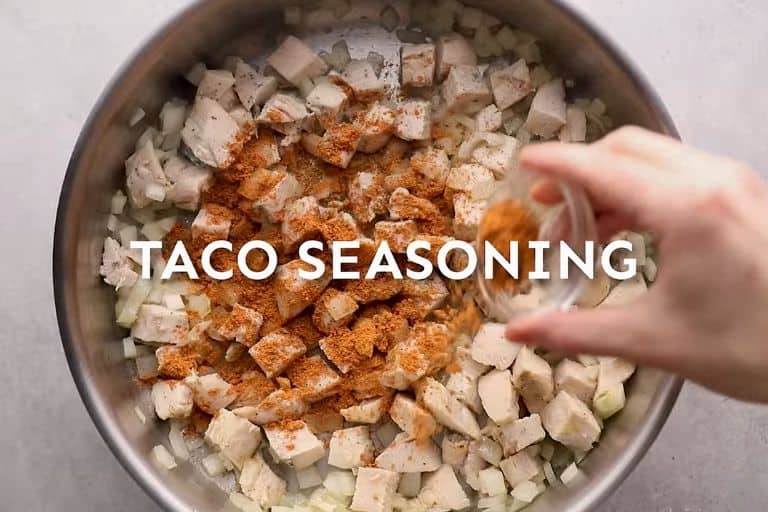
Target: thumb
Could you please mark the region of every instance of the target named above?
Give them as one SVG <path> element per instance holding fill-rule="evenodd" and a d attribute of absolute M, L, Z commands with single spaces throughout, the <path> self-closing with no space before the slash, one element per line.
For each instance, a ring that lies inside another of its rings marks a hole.
<path fill-rule="evenodd" d="M 656 358 L 651 342 L 655 338 L 651 335 L 652 317 L 646 301 L 642 299 L 630 305 L 549 313 L 513 321 L 507 325 L 506 336 L 513 341 L 540 347 L 569 354 L 589 354 L 624 357 L 640 363 L 652 364 Z"/>

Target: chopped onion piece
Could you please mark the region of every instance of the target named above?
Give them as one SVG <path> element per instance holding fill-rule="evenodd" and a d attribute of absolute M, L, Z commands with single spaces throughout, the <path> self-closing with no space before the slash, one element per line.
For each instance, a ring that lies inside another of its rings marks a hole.
<path fill-rule="evenodd" d="M 148 240 L 162 240 L 171 230 L 176 223 L 176 216 L 161 219 L 147 223 L 142 227 L 141 232 Z"/>
<path fill-rule="evenodd" d="M 177 464 L 172 454 L 162 445 L 157 445 L 152 449 L 151 454 L 154 461 L 161 469 L 171 470 L 177 467 Z"/>
<path fill-rule="evenodd" d="M 237 508 L 243 512 L 262 512 L 261 508 L 258 504 L 247 497 L 243 494 L 234 492 L 229 495 L 229 499 L 232 504 Z"/>
<path fill-rule="evenodd" d="M 210 305 L 210 300 L 207 295 L 202 294 L 200 295 L 191 295 L 187 297 L 187 304 L 189 311 L 194 312 L 201 318 L 207 317 L 211 310 Z"/>
<path fill-rule="evenodd" d="M 114 215 L 110 214 L 108 218 L 107 227 L 108 230 L 113 233 L 117 231 L 122 227 L 120 222 L 118 218 Z"/>
<path fill-rule="evenodd" d="M 222 460 L 222 457 L 217 453 L 213 453 L 202 459 L 202 464 L 206 472 L 209 476 L 214 477 L 219 476 L 225 473 L 228 470 Z"/>
<path fill-rule="evenodd" d="M 135 359 L 137 356 L 137 349 L 134 341 L 132 337 L 127 337 L 122 340 L 123 347 L 123 351 L 125 359 Z"/>
<path fill-rule="evenodd" d="M 126 298 L 122 308 L 117 318 L 117 322 L 120 326 L 128 328 L 132 325 L 136 318 L 140 307 L 144 302 L 151 290 L 152 286 L 151 281 L 147 280 L 139 279 L 134 285 Z"/>
<path fill-rule="evenodd" d="M 530 503 L 540 494 L 538 486 L 533 481 L 525 481 L 516 485 L 510 493 L 512 497 L 523 502 Z"/>
<path fill-rule="evenodd" d="M 118 233 L 119 238 L 122 246 L 127 249 L 130 248 L 130 242 L 138 240 L 138 231 L 136 225 L 125 225 Z"/>
<path fill-rule="evenodd" d="M 327 491 L 338 497 L 348 497 L 353 495 L 355 490 L 355 477 L 350 471 L 330 470 L 322 484 Z"/>
<path fill-rule="evenodd" d="M 140 406 L 135 406 L 134 408 L 134 412 L 137 417 L 142 424 L 146 424 L 147 420 L 146 416 L 143 412 L 139 407 Z"/>
<path fill-rule="evenodd" d="M 400 21 L 400 17 L 396 10 L 390 5 L 387 5 L 382 11 L 380 16 L 381 20 L 381 24 L 387 31 L 391 32 L 399 25 Z"/>
<path fill-rule="evenodd" d="M 509 51 L 513 50 L 518 43 L 518 38 L 515 32 L 508 26 L 503 26 L 495 36 L 496 40 L 501 46 L 504 50 Z"/>
<path fill-rule="evenodd" d="M 560 479 L 565 486 L 569 486 L 580 473 L 580 471 L 576 463 L 572 463 L 562 471 L 560 475 Z"/>
<path fill-rule="evenodd" d="M 172 423 L 169 432 L 169 441 L 173 454 L 178 460 L 185 461 L 189 460 L 190 455 L 181 431 L 175 423 Z"/>
<path fill-rule="evenodd" d="M 149 354 L 151 355 L 141 356 L 136 358 L 137 375 L 140 380 L 146 380 L 154 378 L 159 375 L 158 362 L 154 354 Z"/>
<path fill-rule="evenodd" d="M 206 443 L 203 437 L 199 435 L 186 434 L 184 436 L 184 440 L 188 450 L 195 450 L 201 448 Z"/>
<path fill-rule="evenodd" d="M 544 463 L 543 468 L 546 479 L 550 486 L 558 486 L 560 483 L 549 461 Z"/>
<path fill-rule="evenodd" d="M 146 197 L 153 200 L 158 202 L 162 202 L 165 198 L 166 193 L 164 187 L 155 183 L 151 183 L 145 187 L 145 193 Z"/>
<path fill-rule="evenodd" d="M 182 310 L 186 307 L 181 296 L 177 294 L 166 294 L 163 298 L 163 303 L 168 309 L 175 310 Z"/>
<path fill-rule="evenodd" d="M 207 70 L 206 65 L 202 62 L 197 62 L 189 69 L 185 75 L 186 80 L 192 84 L 197 87 L 200 83 L 204 75 Z"/>
<path fill-rule="evenodd" d="M 148 208 L 133 208 L 129 210 L 128 215 L 137 222 L 142 225 L 155 220 L 156 216 L 155 210 Z"/>
<path fill-rule="evenodd" d="M 111 202 L 111 213 L 115 215 L 119 215 L 123 213 L 125 206 L 127 202 L 127 197 L 122 190 L 118 190 L 113 196 Z"/>
<path fill-rule="evenodd" d="M 507 497 L 506 493 L 493 496 L 485 496 L 478 499 L 477 505 L 479 509 L 493 509 L 502 508 L 506 506 Z"/>
<path fill-rule="evenodd" d="M 313 465 L 296 471 L 296 476 L 298 483 L 300 489 L 307 489 L 319 486 L 324 482 L 317 467 Z"/>

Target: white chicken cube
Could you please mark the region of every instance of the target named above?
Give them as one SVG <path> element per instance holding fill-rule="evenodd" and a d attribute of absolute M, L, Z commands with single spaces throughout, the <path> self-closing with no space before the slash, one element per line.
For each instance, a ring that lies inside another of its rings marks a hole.
<path fill-rule="evenodd" d="M 223 168 L 228 166 L 234 158 L 234 154 L 241 131 L 237 123 L 219 103 L 207 97 L 198 97 L 195 102 L 181 132 L 183 141 L 197 159 L 207 165 L 217 168 Z"/>
<path fill-rule="evenodd" d="M 421 401 L 438 422 L 450 429 L 474 439 L 480 439 L 480 428 L 474 414 L 441 384 L 428 376 L 423 382 L 423 387 L 421 391 Z"/>
<path fill-rule="evenodd" d="M 139 208 L 143 208 L 155 200 L 146 195 L 153 190 L 162 191 L 162 200 L 164 199 L 166 190 L 170 185 L 160 163 L 155 149 L 151 141 L 148 141 L 141 146 L 125 161 L 126 177 L 126 186 L 131 204 Z"/>
<path fill-rule="evenodd" d="M 537 458 L 533 457 L 526 451 L 521 451 L 501 461 L 499 466 L 510 486 L 514 487 L 520 483 L 532 479 L 543 469 L 541 464 Z"/>
<path fill-rule="evenodd" d="M 561 129 L 559 133 L 559 139 L 563 142 L 568 142 L 573 143 L 586 141 L 587 122 L 585 112 L 580 108 L 573 106 L 568 106 L 566 112 L 566 123 Z"/>
<path fill-rule="evenodd" d="M 307 406 L 300 391 L 296 389 L 283 390 L 279 389 L 271 393 L 255 406 L 244 406 L 233 410 L 234 413 L 259 425 L 263 425 L 282 420 L 288 417 L 297 417 L 303 415 L 307 410 Z"/>
<path fill-rule="evenodd" d="M 383 95 L 385 87 L 385 82 L 378 77 L 372 64 L 366 60 L 352 60 L 347 66 L 341 75 L 344 82 L 350 86 L 353 91 L 357 101 L 366 102 L 373 101 L 379 98 Z"/>
<path fill-rule="evenodd" d="M 412 220 L 404 221 L 381 221 L 377 222 L 374 228 L 374 238 L 377 243 L 387 242 L 391 251 L 404 254 L 408 247 L 408 245 L 416 239 L 418 235 L 418 225 Z"/>
<path fill-rule="evenodd" d="M 538 414 L 532 414 L 528 417 L 518 419 L 501 427 L 501 436 L 502 446 L 505 454 L 510 455 L 518 452 L 528 447 L 545 439 L 546 433 L 542 427 L 541 419 Z"/>
<path fill-rule="evenodd" d="M 383 469 L 382 468 L 359 468 L 355 485 L 355 490 L 350 507 L 351 510 L 358 512 L 390 512 L 392 509 L 392 503 L 398 486 L 399 476 L 397 473 Z"/>
<path fill-rule="evenodd" d="M 129 251 L 121 246 L 120 242 L 108 236 L 105 240 L 101 266 L 98 273 L 103 276 L 106 283 L 116 287 L 116 289 L 133 286 L 138 280 L 138 274 L 134 269 L 132 261 L 129 255 Z"/>
<path fill-rule="evenodd" d="M 337 167 L 344 169 L 348 167 L 357 150 L 361 137 L 361 132 L 355 125 L 348 123 L 335 123 L 326 130 L 322 137 L 317 138 L 316 134 L 305 134 L 302 139 L 302 143 L 307 151 L 321 159 Z"/>
<path fill-rule="evenodd" d="M 566 118 L 567 106 L 565 100 L 565 92 L 562 79 L 555 79 L 540 86 L 535 95 L 532 102 L 525 125 L 526 129 L 532 133 L 546 139 L 553 137 L 566 122 Z"/>
<path fill-rule="evenodd" d="M 470 441 L 466 438 L 457 434 L 451 433 L 446 433 L 441 444 L 442 458 L 444 463 L 456 466 L 463 464 L 468 452 Z"/>
<path fill-rule="evenodd" d="M 385 396 L 364 400 L 355 405 L 342 409 L 339 411 L 346 421 L 353 423 L 373 424 L 378 422 L 384 415 L 390 403 L 390 397 Z"/>
<path fill-rule="evenodd" d="M 320 117 L 321 123 L 328 127 L 336 122 L 340 113 L 345 107 L 349 99 L 345 91 L 340 86 L 328 81 L 322 81 L 314 87 L 307 97 L 307 106 Z"/>
<path fill-rule="evenodd" d="M 391 418 L 394 423 L 410 436 L 415 439 L 420 440 L 428 438 L 437 431 L 437 426 L 434 417 L 414 400 L 403 394 L 397 394 L 392 402 L 389 412 Z"/>
<path fill-rule="evenodd" d="M 462 36 L 458 34 L 452 33 L 438 37 L 436 48 L 436 70 L 438 80 L 442 81 L 448 75 L 451 68 L 458 65 L 469 65 L 473 66 L 477 65 L 477 56 L 470 42 Z"/>
<path fill-rule="evenodd" d="M 491 467 L 493 468 L 482 469 L 479 473 L 480 490 L 482 494 L 490 496 L 506 495 L 507 489 L 503 474 L 499 469 Z"/>
<path fill-rule="evenodd" d="M 486 373 L 490 369 L 489 365 L 482 364 L 473 359 L 471 348 L 461 346 L 456 348 L 454 361 L 465 375 L 475 380 Z"/>
<path fill-rule="evenodd" d="M 218 69 L 216 70 L 206 70 L 203 74 L 197 90 L 197 96 L 209 98 L 218 102 L 235 84 L 235 79 L 232 73 L 227 70 Z"/>
<path fill-rule="evenodd" d="M 274 287 L 278 309 L 282 320 L 288 320 L 297 316 L 320 296 L 331 280 L 331 273 L 327 272 L 318 279 L 305 279 L 300 276 L 300 270 L 310 271 L 313 267 L 299 258 L 279 266 L 275 275 Z"/>
<path fill-rule="evenodd" d="M 272 171 L 264 169 L 258 169 L 250 176 L 241 182 L 238 193 L 247 199 L 253 201 L 253 207 L 256 212 L 263 214 L 267 221 L 275 223 L 280 222 L 284 219 L 286 205 L 292 200 L 300 196 L 302 192 L 302 188 L 294 175 L 281 171 Z"/>
<path fill-rule="evenodd" d="M 519 416 L 518 399 L 517 394 L 512 385 L 511 374 L 508 370 L 494 370 L 479 378 L 477 386 L 479 396 L 482 402 L 483 408 L 490 419 L 498 425 L 502 425 L 518 418 Z"/>
<path fill-rule="evenodd" d="M 569 359 L 564 359 L 555 368 L 554 373 L 555 391 L 556 393 L 562 390 L 569 392 L 570 394 L 588 404 L 590 403 L 594 395 L 597 382 L 597 373 L 594 366 L 589 368 L 579 363 Z"/>
<path fill-rule="evenodd" d="M 367 466 L 374 460 L 374 454 L 375 448 L 370 436 L 370 431 L 368 426 L 358 426 L 335 431 L 332 435 L 329 445 L 329 451 L 328 464 L 341 469 L 350 469 Z"/>
<path fill-rule="evenodd" d="M 285 93 L 276 93 L 266 102 L 259 115 L 256 121 L 276 125 L 287 125 L 285 124 L 301 121 L 307 117 L 309 113 L 304 102 L 294 95 Z"/>
<path fill-rule="evenodd" d="M 170 418 L 185 418 L 190 416 L 194 405 L 191 389 L 181 381 L 165 381 L 161 380 L 152 385 L 151 396 L 157 416 L 162 420 L 166 420 Z"/>
<path fill-rule="evenodd" d="M 469 375 L 462 371 L 450 374 L 445 384 L 446 388 L 463 403 L 469 407 L 477 414 L 481 413 L 483 409 L 482 404 L 478 390 L 478 378 Z"/>
<path fill-rule="evenodd" d="M 318 330 L 323 333 L 328 334 L 337 328 L 348 324 L 352 319 L 355 313 L 359 308 L 358 304 L 350 293 L 337 290 L 333 288 L 329 288 L 321 296 L 316 303 L 313 315 L 313 321 Z"/>
<path fill-rule="evenodd" d="M 237 64 L 235 70 L 235 81 L 234 88 L 241 102 L 248 111 L 252 110 L 254 106 L 261 106 L 273 95 L 277 92 L 278 86 L 278 82 L 276 78 L 271 76 L 266 76 L 256 71 L 253 67 L 241 60 Z"/>
<path fill-rule="evenodd" d="M 433 85 L 436 64 L 435 45 L 431 44 L 405 44 L 401 50 L 401 84 L 405 87 L 428 87 Z"/>
<path fill-rule="evenodd" d="M 632 362 L 621 358 L 615 357 L 602 356 L 597 358 L 600 369 L 600 378 L 604 383 L 613 382 L 624 382 L 630 378 L 636 369 L 636 365 Z"/>
<path fill-rule="evenodd" d="M 486 134 L 486 139 L 494 143 L 483 144 L 473 150 L 472 155 L 472 159 L 493 171 L 496 177 L 502 178 L 507 174 L 513 171 L 517 168 L 517 158 L 519 150 L 521 146 L 518 140 L 513 137 L 501 134 L 496 133 L 492 134 Z"/>
<path fill-rule="evenodd" d="M 308 239 L 317 233 L 319 229 L 320 219 L 320 206 L 316 198 L 312 196 L 304 196 L 288 204 L 284 211 L 284 217 L 281 227 L 282 241 L 287 250 L 292 251 L 302 242 Z"/>
<path fill-rule="evenodd" d="M 238 416 L 226 409 L 221 409 L 212 418 L 205 433 L 205 440 L 238 469 L 242 469 L 246 461 L 251 458 L 261 442 L 262 437 L 260 428 L 246 419 Z"/>
<path fill-rule="evenodd" d="M 480 453 L 478 449 L 480 445 L 477 441 L 471 441 L 469 447 L 469 449 L 461 470 L 465 480 L 468 486 L 477 491 L 481 490 L 480 489 L 479 472 L 488 466 L 487 462 Z"/>
<path fill-rule="evenodd" d="M 444 186 L 450 171 L 450 159 L 447 153 L 444 149 L 431 147 L 416 152 L 412 155 L 409 163 L 412 169 L 419 174 Z"/>
<path fill-rule="evenodd" d="M 293 386 L 299 390 L 301 394 L 306 400 L 311 402 L 319 400 L 324 397 L 336 387 L 342 380 L 339 376 L 320 355 L 305 357 L 298 360 L 288 368 L 286 373 Z"/>
<path fill-rule="evenodd" d="M 512 377 L 513 383 L 521 395 L 528 410 L 533 413 L 540 413 L 553 396 L 554 392 L 554 383 L 552 370 L 549 364 L 529 347 L 522 347 L 519 351 L 515 360 Z"/>
<path fill-rule="evenodd" d="M 293 362 L 306 353 L 307 347 L 300 337 L 288 333 L 284 331 L 275 331 L 263 337 L 259 342 L 255 344 L 249 349 L 249 353 L 263 371 L 267 378 L 273 378 L 283 373 Z"/>
<path fill-rule="evenodd" d="M 257 453 L 254 457 L 246 461 L 243 467 L 238 480 L 243 493 L 260 507 L 267 509 L 277 505 L 286 493 L 287 489 L 287 484 L 277 475 L 273 471 L 264 460 L 261 454 Z"/>
<path fill-rule="evenodd" d="M 502 125 L 502 114 L 495 104 L 491 104 L 478 112 L 475 119 L 477 130 L 483 132 L 494 132 L 501 129 Z"/>
<path fill-rule="evenodd" d="M 197 166 L 186 160 L 172 155 L 165 163 L 163 170 L 171 185 L 166 194 L 165 199 L 179 208 L 193 211 L 199 209 L 201 194 L 210 187 L 213 177 L 212 169 Z"/>
<path fill-rule="evenodd" d="M 372 105 L 357 121 L 357 126 L 360 131 L 361 136 L 358 146 L 358 151 L 364 153 L 369 154 L 377 152 L 383 148 L 388 143 L 391 138 L 394 127 L 396 115 L 394 110 L 377 102 Z"/>
<path fill-rule="evenodd" d="M 195 373 L 183 379 L 185 383 L 192 391 L 194 401 L 198 408 L 209 414 L 213 414 L 229 405 L 237 398 L 237 394 L 233 387 L 223 379 L 219 374 L 215 373 L 200 376 Z"/>
<path fill-rule="evenodd" d="M 476 65 L 459 65 L 451 68 L 447 78 L 443 85 L 442 94 L 450 111 L 471 114 L 477 113 L 492 102 L 492 93 Z"/>
<path fill-rule="evenodd" d="M 348 193 L 352 211 L 359 222 L 364 223 L 369 223 L 379 214 L 384 214 L 387 210 L 387 203 L 388 197 L 383 185 L 381 176 L 370 172 L 358 172 L 350 181 L 348 187 Z"/>
<path fill-rule="evenodd" d="M 228 215 L 223 215 L 225 209 L 214 207 L 204 207 L 200 209 L 193 222 L 191 228 L 193 239 L 199 238 L 202 236 L 209 236 L 224 240 L 228 238 L 232 222 Z"/>
<path fill-rule="evenodd" d="M 493 193 L 496 186 L 496 182 L 493 172 L 481 165 L 471 163 L 467 163 L 450 169 L 445 185 L 447 196 L 457 193 L 464 193 L 469 198 L 473 200 L 481 200 L 488 199 Z"/>
<path fill-rule="evenodd" d="M 502 69 L 492 72 L 490 76 L 491 86 L 496 106 L 501 110 L 505 110 L 525 98 L 532 90 L 530 74 L 529 69 L 524 60 L 520 59 L 511 65 Z"/>
<path fill-rule="evenodd" d="M 388 446 L 376 457 L 375 462 L 377 467 L 403 473 L 428 472 L 437 470 L 442 464 L 440 448 L 429 438 L 418 440 L 414 439 L 405 433 L 400 433 L 392 443 Z"/>
<path fill-rule="evenodd" d="M 139 309 L 137 318 L 131 328 L 131 337 L 148 342 L 179 344 L 189 330 L 189 320 L 186 311 L 173 311 L 163 306 L 151 304 L 143 304 Z"/>
<path fill-rule="evenodd" d="M 453 228 L 455 237 L 460 240 L 469 241 L 474 241 L 477 235 L 478 228 L 487 207 L 487 200 L 472 200 L 468 194 L 458 193 L 453 196 L 454 215 Z"/>
<path fill-rule="evenodd" d="M 311 432 L 306 423 L 300 420 L 295 420 L 288 422 L 281 422 L 265 425 L 264 431 L 271 448 L 280 460 L 291 465 L 298 470 L 311 466 L 325 455 L 325 450 L 321 441 Z"/>
<path fill-rule="evenodd" d="M 499 370 L 507 369 L 511 366 L 521 349 L 521 345 L 517 343 L 510 341 L 505 337 L 505 325 L 500 323 L 490 322 L 485 322 L 480 328 L 474 338 L 471 348 L 471 354 L 473 359 L 477 362 L 484 365 L 496 367 Z"/>
<path fill-rule="evenodd" d="M 431 138 L 431 127 L 432 119 L 431 104 L 423 100 L 411 100 L 403 103 L 397 108 L 394 126 L 395 135 L 404 140 L 410 141 L 419 140 L 427 140 Z"/>
<path fill-rule="evenodd" d="M 216 336 L 212 335 L 209 328 L 209 335 L 215 338 L 221 337 L 224 340 L 231 341 L 233 340 L 248 347 L 253 346 L 258 340 L 258 336 L 263 323 L 263 316 L 256 310 L 242 306 L 239 304 L 234 304 L 230 313 L 224 322 L 217 326 L 215 330 Z"/>
<path fill-rule="evenodd" d="M 324 74 L 328 71 L 328 67 L 318 54 L 305 44 L 304 42 L 293 36 L 288 36 L 279 47 L 267 60 L 270 65 L 288 81 L 297 86 L 305 79 L 318 77 Z"/>
<path fill-rule="evenodd" d="M 580 400 L 572 396 L 566 391 L 560 391 L 546 406 L 541 413 L 542 423 L 548 434 L 556 441 L 574 450 L 589 451 L 600 436 L 601 429 L 600 425 L 588 407 Z"/>
<path fill-rule="evenodd" d="M 426 477 L 423 485 L 417 499 L 422 504 L 432 510 L 462 510 L 470 506 L 470 500 L 462 487 L 455 474 L 453 469 L 450 465 L 444 464 L 436 471 Z"/>

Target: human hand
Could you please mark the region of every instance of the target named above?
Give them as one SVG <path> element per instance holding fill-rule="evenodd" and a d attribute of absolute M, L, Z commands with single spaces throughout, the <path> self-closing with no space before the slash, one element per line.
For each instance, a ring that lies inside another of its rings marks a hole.
<path fill-rule="evenodd" d="M 655 285 L 638 300 L 628 305 L 552 313 L 511 322 L 506 330 L 509 339 L 563 352 L 622 356 L 642 364 L 670 370 L 714 390 L 744 400 L 768 402 L 768 296 L 768 260 L 763 253 L 768 247 L 768 188 L 748 165 L 694 150 L 673 139 L 634 127 L 625 127 L 590 145 L 547 143 L 528 146 L 520 153 L 521 166 L 546 178 L 562 180 L 583 187 L 592 200 L 600 233 L 604 238 L 622 229 L 651 230 L 656 236 L 661 261 Z M 546 185 L 538 193 L 547 196 Z"/>

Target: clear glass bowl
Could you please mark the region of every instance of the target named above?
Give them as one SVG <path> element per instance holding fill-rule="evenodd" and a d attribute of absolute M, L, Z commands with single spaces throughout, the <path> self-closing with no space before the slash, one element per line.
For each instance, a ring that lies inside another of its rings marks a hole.
<path fill-rule="evenodd" d="M 570 261 L 567 280 L 560 277 L 560 242 L 564 241 L 575 253 L 584 259 L 585 241 L 594 241 L 597 247 L 595 220 L 593 210 L 583 190 L 564 182 L 558 184 L 563 201 L 554 205 L 547 205 L 534 201 L 531 197 L 531 190 L 540 177 L 530 172 L 522 170 L 508 174 L 499 184 L 488 205 L 509 199 L 519 201 L 534 214 L 538 221 L 539 229 L 538 240 L 550 242 L 550 247 L 545 251 L 544 270 L 549 271 L 550 278 L 542 280 L 529 280 L 525 288 L 527 293 L 503 290 L 493 287 L 485 277 L 484 256 L 484 240 L 477 239 L 478 269 L 476 276 L 478 282 L 480 305 L 490 317 L 502 322 L 523 316 L 568 309 L 577 301 L 589 279 Z M 520 252 L 526 248 L 521 246 Z"/>

